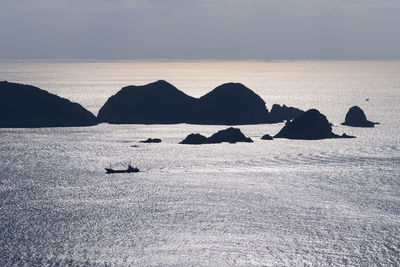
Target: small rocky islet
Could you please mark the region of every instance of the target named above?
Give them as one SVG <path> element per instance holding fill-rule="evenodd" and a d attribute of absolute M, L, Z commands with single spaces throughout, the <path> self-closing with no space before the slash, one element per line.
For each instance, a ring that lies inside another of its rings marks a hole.
<path fill-rule="evenodd" d="M 368 120 L 367 120 L 366 116 L 364 112 L 361 108 L 357 106 L 354 106 L 349 109 L 347 113 L 346 112 L 345 121 L 341 124 L 343 125 L 355 127 L 374 127 L 375 125 L 376 124 L 380 124 L 376 122 L 372 122 Z"/>
<path fill-rule="evenodd" d="M 225 142 L 230 143 L 244 142 L 248 143 L 252 143 L 253 141 L 251 138 L 247 137 L 242 133 L 240 129 L 231 127 L 224 130 L 219 131 L 209 137 L 206 137 L 200 134 L 193 134 L 193 133 L 187 136 L 184 140 L 179 143 L 182 144 L 190 144 L 194 145 L 205 144 L 216 144 Z"/>
<path fill-rule="evenodd" d="M 273 137 L 268 134 L 266 134 L 262 136 L 261 139 L 262 140 L 273 140 Z"/>
<path fill-rule="evenodd" d="M 139 141 L 139 143 L 161 143 L 162 141 L 161 139 L 157 138 L 147 138 L 149 139 Z"/>
<path fill-rule="evenodd" d="M 353 138 L 355 137 L 346 134 L 338 135 L 332 132 L 332 127 L 325 115 L 321 114 L 318 110 L 314 109 L 310 109 L 301 115 L 297 118 L 291 121 L 287 121 L 284 127 L 273 137 L 276 138 L 299 139 L 302 140 L 315 140 L 333 138 Z"/>

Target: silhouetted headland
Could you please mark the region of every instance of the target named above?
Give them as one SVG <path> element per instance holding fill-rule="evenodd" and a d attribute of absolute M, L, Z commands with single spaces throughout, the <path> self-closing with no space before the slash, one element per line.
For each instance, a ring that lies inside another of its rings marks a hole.
<path fill-rule="evenodd" d="M 0 127 L 17 127 L 21 128 L 38 127 L 62 127 L 89 126 L 97 124 L 97 119 L 94 115 L 79 104 L 70 101 L 33 86 L 4 81 L 0 83 Z"/>
<path fill-rule="evenodd" d="M 241 83 L 227 83 L 219 86 L 210 92 L 198 99 L 187 95 L 166 81 L 161 80 L 156 82 L 140 86 L 128 86 L 123 88 L 116 94 L 110 97 L 100 110 L 98 116 L 99 121 L 104 122 L 120 124 L 164 124 L 185 123 L 198 124 L 231 125 L 274 123 L 297 117 L 302 111 L 297 109 L 284 106 L 274 105 L 273 112 L 269 113 L 262 98 Z"/>
<path fill-rule="evenodd" d="M 361 108 L 357 106 L 354 106 L 350 108 L 345 117 L 345 122 L 342 123 L 342 125 L 357 127 L 374 127 L 375 124 L 379 124 L 379 123 L 368 121 L 364 112 Z"/>
<path fill-rule="evenodd" d="M 158 138 L 148 138 L 148 139 L 140 141 L 138 142 L 143 143 L 161 143 L 162 140 Z"/>
<path fill-rule="evenodd" d="M 180 144 L 215 144 L 225 142 L 231 143 L 242 142 L 253 142 L 252 139 L 247 137 L 237 128 L 236 128 L 231 127 L 224 130 L 219 131 L 208 138 L 200 134 L 191 134 L 186 137 Z"/>
<path fill-rule="evenodd" d="M 278 134 L 273 137 L 276 138 L 300 139 L 309 140 L 314 140 L 330 138 L 353 138 L 355 137 L 344 134 L 341 136 L 336 134 L 332 132 L 332 128 L 330 124 L 325 115 L 321 114 L 318 110 L 314 109 L 310 109 L 292 121 L 287 121 L 286 125 L 282 128 Z"/>

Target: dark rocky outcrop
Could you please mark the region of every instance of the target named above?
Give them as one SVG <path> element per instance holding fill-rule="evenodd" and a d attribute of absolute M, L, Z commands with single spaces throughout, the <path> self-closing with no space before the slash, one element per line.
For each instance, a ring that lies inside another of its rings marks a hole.
<path fill-rule="evenodd" d="M 178 90 L 177 88 L 165 81 L 160 80 L 156 82 L 141 86 L 128 86 L 123 88 L 116 94 L 110 97 L 100 110 L 98 114 L 98 121 L 119 124 L 169 124 L 187 122 L 193 115 L 193 107 L 198 100 Z"/>
<path fill-rule="evenodd" d="M 313 140 L 331 138 L 350 138 L 352 137 L 345 134 L 341 136 L 333 133 L 331 125 L 325 116 L 315 109 L 310 109 L 300 116 L 292 121 L 288 121 L 278 134 L 273 137 L 276 138 L 300 139 L 309 140 Z"/>
<path fill-rule="evenodd" d="M 271 123 L 276 123 L 294 119 L 298 117 L 302 114 L 304 113 L 304 111 L 297 108 L 291 107 L 289 107 L 285 105 L 281 106 L 278 104 L 274 104 L 269 114 L 268 115 L 268 122 Z"/>
<path fill-rule="evenodd" d="M 251 124 L 266 123 L 268 111 L 262 98 L 241 83 L 227 83 L 217 87 L 213 90 L 205 95 L 199 98 L 196 113 L 191 123 L 202 124 L 232 125 Z"/>
<path fill-rule="evenodd" d="M 179 143 L 181 144 L 207 144 L 208 142 L 208 138 L 200 134 L 195 134 L 191 133 L 193 134 L 188 135 L 184 140 Z"/>
<path fill-rule="evenodd" d="M 110 97 L 100 110 L 98 114 L 98 119 L 102 122 L 127 124 L 125 123 L 150 124 L 186 123 L 197 124 L 234 125 L 268 123 L 280 122 L 286 119 L 291 119 L 296 117 L 301 110 L 284 106 L 274 105 L 272 112 L 269 114 L 263 99 L 241 83 L 227 83 L 220 86 L 198 99 L 188 96 L 166 81 L 159 81 L 142 86 L 130 86 L 122 88 L 118 93 Z"/>
<path fill-rule="evenodd" d="M 379 123 L 368 121 L 364 112 L 361 108 L 357 106 L 354 106 L 350 108 L 345 117 L 345 122 L 342 123 L 342 125 L 357 127 L 374 127 L 375 124 L 379 124 Z"/>
<path fill-rule="evenodd" d="M 180 144 L 213 144 L 225 142 L 231 143 L 242 142 L 253 142 L 252 139 L 247 137 L 237 128 L 230 127 L 230 128 L 223 130 L 219 131 L 208 138 L 202 135 L 198 134 L 191 134 L 186 137 Z"/>
<path fill-rule="evenodd" d="M 266 134 L 260 138 L 263 140 L 273 140 L 273 137 L 268 134 Z"/>
<path fill-rule="evenodd" d="M 161 143 L 161 139 L 156 138 L 152 139 L 154 138 L 149 138 L 146 140 L 138 141 L 141 143 Z"/>
<path fill-rule="evenodd" d="M 357 138 L 355 136 L 351 136 L 346 134 L 347 133 L 343 133 L 341 136 L 341 138 Z"/>
<path fill-rule="evenodd" d="M 3 81 L 0 84 L 0 127 L 19 127 L 23 128 L 36 127 L 63 127 L 86 126 L 97 125 L 97 118 L 90 112 L 78 104 L 33 86 Z"/>
<path fill-rule="evenodd" d="M 252 139 L 247 137 L 242 133 L 240 129 L 231 127 L 224 130 L 219 131 L 208 138 L 210 144 L 211 143 L 219 143 L 226 142 L 230 143 L 243 142 L 253 142 Z"/>

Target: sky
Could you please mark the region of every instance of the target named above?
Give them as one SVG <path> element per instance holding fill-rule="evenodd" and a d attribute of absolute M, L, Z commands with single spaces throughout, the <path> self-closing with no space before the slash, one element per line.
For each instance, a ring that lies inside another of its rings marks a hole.
<path fill-rule="evenodd" d="M 62 59 L 129 60 L 240 59 L 273 60 L 277 59 L 286 60 L 318 59 L 323 60 L 400 60 L 400 0 L 0 0 L 0 60 L 57 60 Z"/>

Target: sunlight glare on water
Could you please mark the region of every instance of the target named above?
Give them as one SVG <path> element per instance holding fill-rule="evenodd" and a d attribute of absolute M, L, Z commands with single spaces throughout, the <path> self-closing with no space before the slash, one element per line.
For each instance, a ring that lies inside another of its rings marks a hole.
<path fill-rule="evenodd" d="M 265 134 L 275 135 L 284 124 L 239 126 L 243 133 L 253 139 L 255 143 L 190 146 L 177 144 L 192 132 L 209 136 L 227 126 L 177 125 L 100 125 L 92 127 L 72 128 L 0 129 L 0 265 L 94 265 L 273 265 L 286 266 L 309 265 L 379 265 L 400 266 L 400 141 L 398 137 L 400 106 L 400 62 L 269 62 L 201 61 L 197 62 L 0 62 L 0 80 L 31 84 L 77 102 L 96 114 L 106 99 L 124 86 L 144 84 L 163 78 L 189 95 L 199 97 L 224 82 L 241 82 L 261 96 L 270 110 L 273 103 L 286 104 L 304 109 L 317 108 L 332 122 L 334 133 L 356 135 L 357 139 L 339 139 L 312 141 L 285 140 L 264 141 L 259 138 Z M 369 119 L 382 123 L 371 129 L 353 128 L 340 125 L 348 108 L 360 104 Z M 121 168 L 130 161 L 141 169 L 141 173 L 107 175 L 103 169 L 111 164 Z M 163 139 L 161 144 L 143 144 L 137 142 L 151 137 Z"/>

